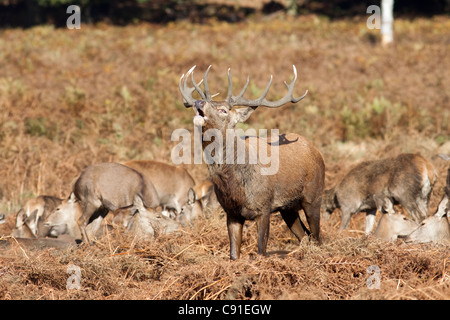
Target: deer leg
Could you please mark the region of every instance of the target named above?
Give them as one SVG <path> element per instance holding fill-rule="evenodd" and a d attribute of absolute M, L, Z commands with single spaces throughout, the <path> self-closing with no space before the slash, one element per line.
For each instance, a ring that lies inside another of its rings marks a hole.
<path fill-rule="evenodd" d="M 230 243 L 230 258 L 231 260 L 235 260 L 239 258 L 240 254 L 240 250 L 242 239 L 242 232 L 244 221 L 243 219 L 236 217 L 230 216 L 232 215 L 227 214 L 227 225 Z"/>
<path fill-rule="evenodd" d="M 347 229 L 349 226 L 352 214 L 351 210 L 349 210 L 345 208 L 341 208 L 342 214 L 341 221 L 339 229 L 342 230 Z"/>
<path fill-rule="evenodd" d="M 265 213 L 267 214 L 263 214 L 257 218 L 256 222 L 258 238 L 258 254 L 260 254 L 264 256 L 266 255 L 266 250 L 268 241 L 270 222 L 270 213 Z"/>
<path fill-rule="evenodd" d="M 372 232 L 375 223 L 375 219 L 377 210 L 375 209 L 376 210 L 371 210 L 366 212 L 366 223 L 365 234 L 368 235 Z"/>
<path fill-rule="evenodd" d="M 96 237 L 99 230 L 100 230 L 102 221 L 109 211 L 104 207 L 100 207 L 100 208 L 96 210 L 92 216 L 90 218 L 86 227 L 86 231 L 88 236 Z M 113 212 L 116 210 L 112 210 Z"/>
<path fill-rule="evenodd" d="M 303 207 L 306 217 L 311 233 L 311 234 L 316 241 L 320 244 L 321 243 L 320 224 L 320 211 L 321 201 L 315 201 L 314 203 L 310 204 L 303 204 Z"/>
<path fill-rule="evenodd" d="M 79 217 L 77 222 L 81 232 L 83 242 L 89 244 L 89 239 L 88 235 L 86 231 L 86 228 L 92 215 L 97 211 L 98 207 L 91 203 L 87 202 L 88 203 L 85 203 L 83 208 L 83 212 L 80 217 Z"/>
<path fill-rule="evenodd" d="M 295 210 L 282 210 L 284 211 L 280 211 L 282 217 L 288 227 L 291 231 L 296 237 L 300 242 L 305 235 L 305 231 L 307 235 L 309 232 L 305 227 L 300 219 L 300 218 L 297 211 Z"/>
<path fill-rule="evenodd" d="M 94 219 L 90 222 L 89 222 L 85 228 L 87 234 L 89 238 L 94 237 L 97 233 L 101 226 L 102 220 L 103 222 L 103 217 L 100 215 Z"/>
<path fill-rule="evenodd" d="M 87 226 L 83 219 L 81 222 L 79 219 L 80 223 L 80 229 L 82 237 L 82 242 L 89 244 L 89 238 L 86 231 L 86 226 Z"/>

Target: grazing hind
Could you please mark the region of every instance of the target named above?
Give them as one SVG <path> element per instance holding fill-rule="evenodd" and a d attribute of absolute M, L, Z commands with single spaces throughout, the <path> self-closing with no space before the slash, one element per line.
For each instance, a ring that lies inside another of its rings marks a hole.
<path fill-rule="evenodd" d="M 431 192 L 437 178 L 435 170 L 430 162 L 418 154 L 401 154 L 395 157 L 380 160 L 368 161 L 361 163 L 349 171 L 343 179 L 335 187 L 325 191 L 322 208 L 328 216 L 337 208 L 341 208 L 342 214 L 340 229 L 347 229 L 352 216 L 358 212 L 366 211 L 366 234 L 370 234 L 374 226 L 376 210 L 383 211 L 384 199 L 389 199 L 394 204 L 401 204 L 413 220 L 420 222 L 426 218 Z"/>
<path fill-rule="evenodd" d="M 144 206 L 150 210 L 156 208 L 160 202 L 156 191 L 151 181 L 142 176 L 143 175 L 133 169 L 118 163 L 102 163 L 89 166 L 82 171 L 74 186 L 73 192 L 66 203 L 71 202 L 74 206 L 78 206 L 81 211 L 77 216 L 77 225 L 80 231 L 83 242 L 89 243 L 89 237 L 86 231 L 88 225 L 92 226 L 92 230 L 91 234 L 95 234 L 99 228 L 104 217 L 110 212 L 114 213 L 120 210 L 128 209 L 133 213 L 136 209 L 133 204 L 136 195 L 142 198 Z M 67 212 L 75 216 L 74 210 L 72 209 Z"/>

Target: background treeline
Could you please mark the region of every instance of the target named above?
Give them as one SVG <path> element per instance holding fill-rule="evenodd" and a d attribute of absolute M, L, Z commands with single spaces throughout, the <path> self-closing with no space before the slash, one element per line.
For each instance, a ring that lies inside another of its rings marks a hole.
<path fill-rule="evenodd" d="M 379 0 L 356 1 L 346 0 L 255 0 L 251 1 L 247 0 L 240 1 L 234 0 L 82 0 L 0 0 L 0 27 L 27 27 L 39 24 L 52 24 L 56 26 L 64 26 L 68 16 L 66 12 L 67 7 L 72 4 L 79 5 L 82 10 L 82 22 L 87 23 L 104 22 L 116 24 L 127 24 L 142 21 L 161 23 L 182 19 L 188 19 L 194 22 L 199 22 L 212 17 L 222 21 L 234 22 L 243 20 L 250 15 L 259 14 L 269 14 L 279 11 L 284 11 L 294 14 L 306 14 L 313 13 L 327 16 L 331 18 L 365 15 L 368 5 L 381 5 Z M 395 0 L 395 14 L 409 17 L 449 14 L 450 10 L 450 0 Z"/>

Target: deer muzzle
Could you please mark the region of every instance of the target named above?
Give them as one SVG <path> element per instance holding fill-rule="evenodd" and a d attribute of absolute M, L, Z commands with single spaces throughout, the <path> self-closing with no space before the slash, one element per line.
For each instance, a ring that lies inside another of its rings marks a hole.
<path fill-rule="evenodd" d="M 206 102 L 203 100 L 196 100 L 194 104 L 194 107 L 197 112 L 201 115 L 203 116 L 203 108 Z"/>
<path fill-rule="evenodd" d="M 204 113 L 203 108 L 206 102 L 202 100 L 196 100 L 194 104 L 194 108 L 196 112 L 196 114 L 193 119 L 194 125 L 199 126 L 203 126 L 205 123 L 206 118 Z"/>

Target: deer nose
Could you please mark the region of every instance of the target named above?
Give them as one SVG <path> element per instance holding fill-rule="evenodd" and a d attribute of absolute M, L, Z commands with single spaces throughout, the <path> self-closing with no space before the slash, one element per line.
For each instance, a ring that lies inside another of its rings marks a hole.
<path fill-rule="evenodd" d="M 202 109 L 206 102 L 202 100 L 196 100 L 194 104 L 194 108 L 198 110 L 202 110 Z"/>

